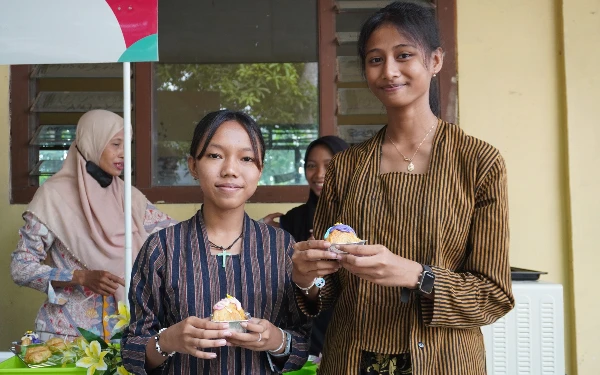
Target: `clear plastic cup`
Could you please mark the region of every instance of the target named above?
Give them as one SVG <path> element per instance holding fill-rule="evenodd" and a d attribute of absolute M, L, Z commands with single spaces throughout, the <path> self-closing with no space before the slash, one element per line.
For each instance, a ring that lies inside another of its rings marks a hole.
<path fill-rule="evenodd" d="M 347 254 L 347 253 L 336 248 L 337 245 L 363 245 L 367 242 L 364 240 L 362 240 L 358 242 L 347 243 L 331 244 L 330 248 L 329 246 L 329 251 L 339 254 Z"/>
<path fill-rule="evenodd" d="M 251 313 L 245 312 L 246 320 L 223 321 L 215 321 L 213 320 L 213 316 L 211 313 L 210 317 L 211 321 L 221 323 L 229 323 L 229 330 L 236 332 L 242 333 L 246 333 L 247 331 L 243 326 L 242 328 L 241 323 L 249 321 L 251 317 Z"/>

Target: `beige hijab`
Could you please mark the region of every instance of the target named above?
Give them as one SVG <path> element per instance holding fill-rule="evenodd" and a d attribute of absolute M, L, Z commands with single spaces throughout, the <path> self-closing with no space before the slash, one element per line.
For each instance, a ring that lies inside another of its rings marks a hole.
<path fill-rule="evenodd" d="M 38 190 L 26 210 L 36 216 L 67 248 L 87 270 L 105 270 L 124 278 L 124 240 L 125 236 L 124 219 L 124 183 L 119 177 L 113 177 L 112 183 L 104 189 L 86 170 L 86 162 L 76 149 L 76 144 L 86 159 L 99 165 L 101 156 L 109 141 L 124 128 L 123 118 L 111 112 L 103 110 L 92 110 L 81 117 L 77 126 L 76 140 L 71 146 L 66 159 L 61 170 L 47 180 Z M 138 190 L 132 187 L 132 247 L 134 259 L 148 235 L 144 228 L 144 217 L 148 199 Z M 125 300 L 124 288 L 120 287 L 115 295 L 116 301 Z"/>

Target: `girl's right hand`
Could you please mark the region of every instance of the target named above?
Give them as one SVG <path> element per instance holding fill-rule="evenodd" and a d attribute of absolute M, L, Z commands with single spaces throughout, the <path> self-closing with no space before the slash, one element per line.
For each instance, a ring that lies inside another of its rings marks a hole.
<path fill-rule="evenodd" d="M 337 272 L 341 266 L 338 260 L 342 258 L 337 254 L 328 250 L 331 244 L 327 241 L 311 239 L 307 241 L 299 242 L 294 245 L 294 252 L 292 258 L 293 266 L 292 279 L 299 287 L 307 287 L 312 283 L 315 278 L 320 277 Z"/>
<path fill-rule="evenodd" d="M 274 220 L 277 218 L 279 218 L 284 215 L 283 214 L 279 212 L 278 212 L 267 215 L 263 218 L 262 219 L 263 222 L 269 225 L 280 228 L 280 223 Z"/>
<path fill-rule="evenodd" d="M 224 339 L 231 336 L 231 331 L 228 330 L 230 324 L 226 323 L 213 322 L 208 318 L 201 319 L 197 317 L 189 317 L 184 320 L 170 327 L 161 333 L 159 343 L 162 351 L 169 353 L 175 351 L 175 352 L 189 354 L 201 359 L 216 359 L 217 353 L 204 351 L 202 349 L 221 347 L 226 346 L 227 341 Z"/>

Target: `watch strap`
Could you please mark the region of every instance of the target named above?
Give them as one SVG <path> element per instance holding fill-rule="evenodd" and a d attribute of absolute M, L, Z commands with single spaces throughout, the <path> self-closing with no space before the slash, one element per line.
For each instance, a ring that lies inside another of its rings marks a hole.
<path fill-rule="evenodd" d="M 401 303 L 407 303 L 409 302 L 411 290 L 409 288 L 403 287 L 401 291 L 401 300 L 400 298 Z"/>
<path fill-rule="evenodd" d="M 416 289 L 410 289 L 406 287 L 403 287 L 401 291 L 401 296 L 400 301 L 403 303 L 408 303 L 410 299 L 410 295 L 411 291 L 416 291 L 421 293 L 425 293 L 429 294 L 430 292 L 429 293 L 423 290 L 422 288 L 425 275 L 425 273 L 433 274 L 431 267 L 423 264 L 421 264 L 423 270 L 419 278 L 419 281 Z"/>

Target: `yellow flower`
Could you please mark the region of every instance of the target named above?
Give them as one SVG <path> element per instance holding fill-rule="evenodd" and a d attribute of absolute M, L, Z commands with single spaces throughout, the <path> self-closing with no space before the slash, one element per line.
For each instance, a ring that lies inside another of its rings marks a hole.
<path fill-rule="evenodd" d="M 129 375 L 130 373 L 122 366 L 118 366 L 117 369 L 117 374 L 122 375 Z"/>
<path fill-rule="evenodd" d="M 109 353 L 106 351 L 101 351 L 101 347 L 98 341 L 92 341 L 85 349 L 86 356 L 77 361 L 76 366 L 79 367 L 87 368 L 87 375 L 93 375 L 97 369 L 101 371 L 108 369 L 107 365 L 104 361 L 104 357 Z"/>
<path fill-rule="evenodd" d="M 126 305 L 122 301 L 118 301 L 118 314 L 109 315 L 105 317 L 106 322 L 110 319 L 118 319 L 118 321 L 113 328 L 113 332 L 115 332 L 126 326 L 130 324 L 130 313 Z"/>

